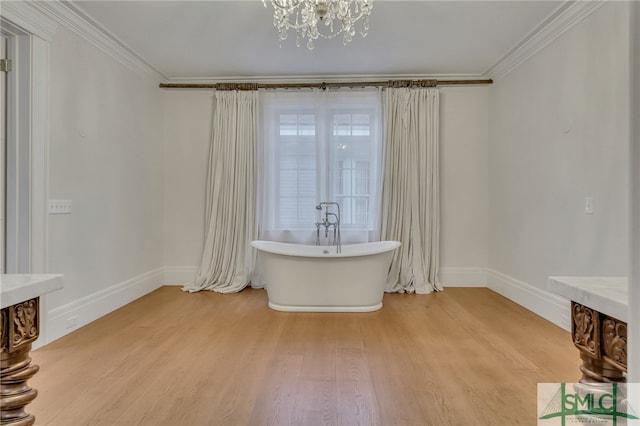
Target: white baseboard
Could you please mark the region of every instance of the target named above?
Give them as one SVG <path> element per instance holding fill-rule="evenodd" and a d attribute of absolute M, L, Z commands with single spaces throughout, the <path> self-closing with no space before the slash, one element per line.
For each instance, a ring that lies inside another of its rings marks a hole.
<path fill-rule="evenodd" d="M 46 323 L 46 334 L 34 343 L 34 349 L 50 343 L 71 332 L 165 285 L 183 285 L 193 280 L 197 272 L 197 266 L 167 266 L 143 274 L 47 312 L 43 319 Z M 566 299 L 517 280 L 494 270 L 475 267 L 441 267 L 440 272 L 441 283 L 445 287 L 487 287 L 566 330 L 570 330 L 569 316 L 570 312 L 570 302 Z"/>
<path fill-rule="evenodd" d="M 478 267 L 440 267 L 440 278 L 441 284 L 445 287 L 487 287 L 487 269 Z"/>
<path fill-rule="evenodd" d="M 34 349 L 52 342 L 69 333 L 163 286 L 165 281 L 164 268 L 158 268 L 90 295 L 49 311 L 44 319 L 46 323 L 46 336 L 42 336 L 34 345 Z"/>
<path fill-rule="evenodd" d="M 570 332 L 570 302 L 569 300 L 515 279 L 499 272 L 489 269 L 487 275 L 488 287 L 492 290 L 520 305 L 564 329 Z"/>
<path fill-rule="evenodd" d="M 167 266 L 164 268 L 165 272 L 165 285 L 179 285 L 181 286 L 194 281 L 197 272 L 198 266 Z"/>

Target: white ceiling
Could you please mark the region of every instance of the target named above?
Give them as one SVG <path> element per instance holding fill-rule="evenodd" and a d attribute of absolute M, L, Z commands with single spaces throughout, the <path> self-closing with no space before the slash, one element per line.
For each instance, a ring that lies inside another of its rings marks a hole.
<path fill-rule="evenodd" d="M 340 77 L 345 76 L 372 77 L 378 76 L 407 77 L 492 77 L 487 73 L 503 58 L 542 27 L 570 3 L 563 1 L 420 1 L 375 0 L 370 20 L 370 32 L 364 40 L 358 34 L 350 44 L 343 46 L 341 39 L 318 40 L 314 51 L 296 47 L 294 34 L 280 47 L 273 23 L 271 6 L 265 8 L 260 0 L 228 1 L 104 1 L 92 0 L 67 3 L 68 7 L 82 13 L 168 80 L 202 80 Z"/>

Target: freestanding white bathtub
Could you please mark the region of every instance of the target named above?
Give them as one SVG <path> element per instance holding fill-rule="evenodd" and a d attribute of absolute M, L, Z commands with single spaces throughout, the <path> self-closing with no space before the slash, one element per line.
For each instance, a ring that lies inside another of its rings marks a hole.
<path fill-rule="evenodd" d="M 334 246 L 303 245 L 266 241 L 254 241 L 250 244 L 258 249 L 270 308 L 281 311 L 314 312 L 369 312 L 381 309 L 387 275 L 394 250 L 401 245 L 396 240 L 347 245 L 342 245 L 342 253 L 337 253 Z"/>

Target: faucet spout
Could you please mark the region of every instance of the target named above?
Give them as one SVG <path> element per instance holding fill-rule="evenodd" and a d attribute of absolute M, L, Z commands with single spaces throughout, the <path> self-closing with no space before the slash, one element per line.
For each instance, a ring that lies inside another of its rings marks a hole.
<path fill-rule="evenodd" d="M 321 202 L 314 208 L 319 211 L 321 216 L 324 208 L 324 220 L 316 222 L 316 245 L 320 245 L 320 227 L 324 225 L 324 235 L 325 239 L 328 239 L 329 232 L 329 228 L 333 227 L 333 243 L 336 247 L 336 252 L 341 254 L 340 227 L 340 205 L 336 202 L 329 201 L 325 202 Z M 329 211 L 335 206 L 337 212 Z"/>

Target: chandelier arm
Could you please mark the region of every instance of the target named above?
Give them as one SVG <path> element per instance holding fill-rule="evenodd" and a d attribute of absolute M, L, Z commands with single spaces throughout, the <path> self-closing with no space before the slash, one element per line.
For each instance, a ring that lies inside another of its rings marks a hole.
<path fill-rule="evenodd" d="M 300 6 L 304 1 L 304 0 L 302 2 L 298 0 L 270 0 L 270 1 L 274 8 L 278 8 L 278 9 L 287 11 L 292 10 Z M 267 6 L 267 1 L 269 0 L 263 0 L 263 3 L 266 8 Z"/>

